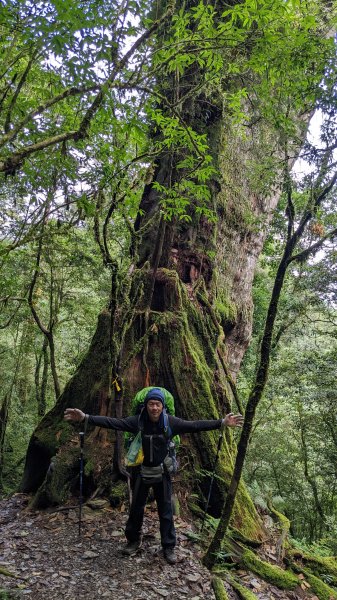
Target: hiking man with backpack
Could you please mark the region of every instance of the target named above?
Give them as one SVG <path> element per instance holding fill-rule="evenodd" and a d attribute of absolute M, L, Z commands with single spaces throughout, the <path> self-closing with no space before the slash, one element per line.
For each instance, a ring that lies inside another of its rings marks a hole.
<path fill-rule="evenodd" d="M 133 488 L 133 497 L 125 532 L 128 542 L 122 553 L 128 556 L 135 554 L 141 545 L 141 530 L 143 522 L 144 511 L 150 487 L 152 487 L 156 501 L 160 524 L 161 541 L 164 557 L 168 563 L 173 564 L 177 561 L 174 551 L 176 540 L 171 499 L 172 487 L 170 475 L 174 467 L 170 453 L 170 442 L 175 435 L 220 429 L 225 426 L 234 427 L 241 427 L 243 422 L 243 416 L 229 413 L 224 419 L 189 421 L 178 418 L 166 412 L 165 407 L 165 388 L 149 388 L 145 396 L 143 406 L 140 414 L 120 419 L 108 417 L 87 415 L 79 409 L 69 408 L 65 410 L 64 418 L 69 421 L 86 422 L 93 425 L 131 433 L 135 435 L 141 433 L 141 443 L 144 456 L 142 464 L 138 469 Z"/>

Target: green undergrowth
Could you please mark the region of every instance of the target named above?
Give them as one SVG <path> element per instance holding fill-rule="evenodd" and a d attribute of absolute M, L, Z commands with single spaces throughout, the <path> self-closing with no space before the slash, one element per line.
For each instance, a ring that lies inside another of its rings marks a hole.
<path fill-rule="evenodd" d="M 242 555 L 242 562 L 245 567 L 258 575 L 263 579 L 281 589 L 288 589 L 293 590 L 299 583 L 298 577 L 292 572 L 288 570 L 284 570 L 277 566 L 267 563 L 256 556 L 252 551 L 245 549 Z"/>

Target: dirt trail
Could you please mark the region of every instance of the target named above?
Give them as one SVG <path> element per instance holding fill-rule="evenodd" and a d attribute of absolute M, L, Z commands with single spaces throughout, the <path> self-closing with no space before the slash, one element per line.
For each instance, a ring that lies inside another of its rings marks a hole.
<path fill-rule="evenodd" d="M 215 596 L 211 588 L 210 574 L 200 563 L 201 550 L 187 537 L 192 525 L 179 518 L 175 519 L 178 541 L 178 564 L 172 567 L 165 562 L 161 552 L 156 511 L 153 505 L 147 508 L 144 525 L 143 547 L 138 554 L 128 559 L 120 554 L 125 541 L 123 531 L 126 519 L 126 512 L 114 510 L 107 505 L 97 511 L 85 506 L 83 513 L 82 536 L 78 537 L 78 510 L 72 509 L 55 513 L 46 512 L 32 513 L 26 509 L 28 497 L 18 494 L 0 502 L 0 567 L 9 571 L 18 578 L 0 575 L 0 589 L 9 591 L 7 598 L 33 598 L 37 600 L 97 600 L 103 598 L 123 600 L 158 600 L 167 598 L 171 600 L 214 600 Z"/>

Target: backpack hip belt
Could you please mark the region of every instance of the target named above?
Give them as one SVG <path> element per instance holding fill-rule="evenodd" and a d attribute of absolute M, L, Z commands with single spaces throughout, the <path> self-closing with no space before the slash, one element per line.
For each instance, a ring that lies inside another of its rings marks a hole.
<path fill-rule="evenodd" d="M 144 483 L 147 484 L 152 485 L 150 484 L 162 482 L 163 478 L 164 469 L 163 464 L 160 464 L 160 465 L 152 467 L 141 465 L 140 475 Z"/>

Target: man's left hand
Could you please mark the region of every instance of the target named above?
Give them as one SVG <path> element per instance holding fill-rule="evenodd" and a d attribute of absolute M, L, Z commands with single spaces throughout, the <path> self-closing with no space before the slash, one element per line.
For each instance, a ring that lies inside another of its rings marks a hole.
<path fill-rule="evenodd" d="M 222 424 L 224 425 L 222 426 L 235 427 L 242 427 L 244 421 L 244 417 L 241 414 L 235 415 L 232 413 L 230 413 L 226 415 L 226 416 L 223 420 Z"/>

